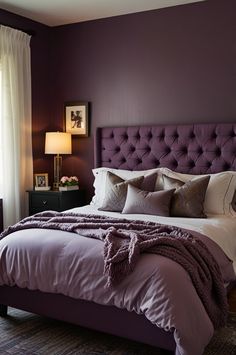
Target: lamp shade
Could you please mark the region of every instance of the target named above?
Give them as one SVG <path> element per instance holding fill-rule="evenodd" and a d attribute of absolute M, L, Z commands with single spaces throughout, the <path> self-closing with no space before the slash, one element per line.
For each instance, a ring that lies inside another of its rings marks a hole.
<path fill-rule="evenodd" d="M 45 154 L 70 154 L 72 153 L 71 142 L 71 133 L 61 132 L 46 132 L 45 145 Z"/>

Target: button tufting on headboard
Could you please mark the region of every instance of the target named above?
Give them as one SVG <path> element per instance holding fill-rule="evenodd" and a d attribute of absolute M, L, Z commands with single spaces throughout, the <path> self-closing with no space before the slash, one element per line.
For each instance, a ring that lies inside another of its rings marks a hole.
<path fill-rule="evenodd" d="M 236 170 L 236 124 L 196 124 L 194 125 L 165 125 L 119 127 L 106 127 L 97 129 L 95 150 L 96 162 L 96 166 L 101 166 L 132 170 L 140 170 L 158 167 L 168 167 L 180 172 L 197 174 L 214 173 L 225 170 Z"/>

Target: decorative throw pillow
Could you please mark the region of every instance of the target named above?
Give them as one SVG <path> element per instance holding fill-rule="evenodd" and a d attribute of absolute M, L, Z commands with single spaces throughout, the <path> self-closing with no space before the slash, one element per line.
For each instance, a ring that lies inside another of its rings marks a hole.
<path fill-rule="evenodd" d="M 157 177 L 157 173 L 154 173 L 144 176 L 144 178 L 141 184 L 140 189 L 143 190 L 150 192 L 153 192 L 155 188 Z"/>
<path fill-rule="evenodd" d="M 146 170 L 138 171 L 134 171 L 119 169 L 100 167 L 101 168 L 96 168 L 92 170 L 94 177 L 94 195 L 90 203 L 92 205 L 96 206 L 97 208 L 100 207 L 103 202 L 105 194 L 105 189 L 106 187 L 104 182 L 106 181 L 106 175 L 108 171 L 118 176 L 124 180 L 128 180 L 142 176 L 144 176 L 145 180 L 149 177 L 154 176 L 153 174 L 157 174 L 155 184 L 152 190 L 152 183 L 150 183 L 148 191 L 158 190 L 159 182 L 162 178 L 161 172 L 163 168 L 158 168 Z M 142 189 L 146 190 L 146 186 Z"/>
<path fill-rule="evenodd" d="M 171 216 L 182 217 L 201 218 L 205 218 L 206 216 L 204 212 L 204 203 L 206 191 L 210 178 L 209 176 L 202 177 L 189 181 L 185 183 L 177 179 L 174 179 L 163 174 L 163 184 L 165 189 L 175 188 L 171 204 Z"/>
<path fill-rule="evenodd" d="M 128 184 L 130 184 L 137 187 L 140 187 L 144 179 L 144 177 L 143 176 L 139 177 L 129 180 L 124 180 L 116 175 L 108 171 L 106 175 L 105 190 L 105 194 L 104 199 L 102 205 L 97 209 L 99 210 L 110 211 L 114 211 L 121 212 L 124 206 L 126 198 L 127 192 Z"/>
<path fill-rule="evenodd" d="M 190 180 L 194 180 L 201 177 L 206 176 L 210 176 L 210 180 L 207 188 L 204 205 L 204 212 L 211 215 L 214 214 L 222 214 L 232 216 L 236 216 L 236 211 L 234 194 L 236 189 L 236 171 L 227 171 L 213 174 L 201 175 L 195 175 L 179 173 L 173 171 L 167 168 L 163 168 L 163 174 L 172 178 L 178 179 L 181 181 L 186 182 Z M 158 187 L 157 185 L 157 190 L 163 189 L 163 182 L 160 178 Z"/>
<path fill-rule="evenodd" d="M 148 214 L 162 216 L 169 216 L 171 199 L 175 189 L 158 191 L 152 192 L 144 191 L 133 186 L 129 184 L 127 194 L 125 205 L 121 213 L 134 214 Z"/>

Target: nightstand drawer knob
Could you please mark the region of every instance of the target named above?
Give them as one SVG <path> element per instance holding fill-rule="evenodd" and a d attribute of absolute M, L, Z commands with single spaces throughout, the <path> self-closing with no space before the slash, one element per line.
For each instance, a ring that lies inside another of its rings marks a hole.
<path fill-rule="evenodd" d="M 41 201 L 43 202 L 43 205 L 46 205 L 48 201 L 46 200 Z"/>

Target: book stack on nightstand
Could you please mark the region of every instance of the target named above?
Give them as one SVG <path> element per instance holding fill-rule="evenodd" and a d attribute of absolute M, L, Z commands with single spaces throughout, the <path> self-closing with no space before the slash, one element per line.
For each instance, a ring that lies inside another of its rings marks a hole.
<path fill-rule="evenodd" d="M 73 208 L 81 206 L 85 204 L 85 190 L 63 191 L 39 191 L 31 190 L 28 191 L 29 195 L 29 215 L 48 210 L 52 210 L 61 212 L 62 211 Z"/>

